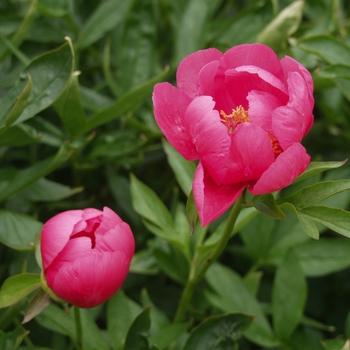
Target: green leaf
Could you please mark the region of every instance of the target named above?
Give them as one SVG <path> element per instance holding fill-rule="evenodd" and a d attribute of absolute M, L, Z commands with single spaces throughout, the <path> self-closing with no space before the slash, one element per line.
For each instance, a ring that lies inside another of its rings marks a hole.
<path fill-rule="evenodd" d="M 188 197 L 186 204 L 186 215 L 190 226 L 190 230 L 191 234 L 193 234 L 195 229 L 198 217 L 198 211 L 195 203 L 194 200 L 193 192 L 191 191 Z"/>
<path fill-rule="evenodd" d="M 49 53 L 47 53 L 32 61 L 22 74 L 22 76 L 26 76 L 30 75 L 33 82 L 32 92 L 29 97 L 25 108 L 21 114 L 16 120 L 13 125 L 18 124 L 34 116 L 52 104 L 57 99 L 64 89 L 70 78 L 73 67 L 73 49 L 69 39 L 68 42 L 59 48 Z M 21 81 L 5 96 L 5 98 L 18 95 L 18 90 L 23 90 L 22 86 L 25 84 Z M 0 120 L 2 119 L 0 115 Z"/>
<path fill-rule="evenodd" d="M 70 138 L 73 140 L 82 133 L 85 128 L 87 121 L 85 113 L 81 102 L 79 88 L 78 76 L 81 72 L 73 72 L 67 86 L 62 94 L 55 103 L 54 105 Z"/>
<path fill-rule="evenodd" d="M 128 13 L 132 3 L 132 0 L 108 0 L 101 3 L 99 7 L 98 7 L 84 24 L 80 32 L 80 36 L 77 43 L 77 47 L 81 50 L 92 44 L 100 39 L 109 31 L 115 27 L 125 19 Z"/>
<path fill-rule="evenodd" d="M 276 203 L 274 196 L 270 193 L 271 194 L 259 195 L 254 197 L 253 200 L 253 204 L 255 208 L 265 215 L 274 219 L 282 220 L 285 219 L 285 215 Z"/>
<path fill-rule="evenodd" d="M 49 306 L 51 302 L 51 299 L 49 295 L 45 293 L 43 289 L 41 288 L 34 296 L 28 305 L 28 306 L 24 314 L 24 317 L 22 323 L 23 324 L 29 321 L 42 312 L 45 308 Z"/>
<path fill-rule="evenodd" d="M 328 340 L 324 340 L 321 342 L 324 350 L 348 350 L 350 345 L 350 340 L 340 339 L 326 339 Z"/>
<path fill-rule="evenodd" d="M 303 50 L 313 53 L 319 56 L 323 59 L 330 64 L 342 64 L 349 67 L 350 57 L 350 47 L 332 37 L 325 35 L 321 34 L 299 40 L 296 45 Z"/>
<path fill-rule="evenodd" d="M 23 340 L 29 333 L 29 331 L 21 327 L 17 327 L 14 331 L 6 333 L 0 330 L 0 349 L 5 350 L 13 350 L 17 349 L 20 344 L 21 344 Z"/>
<path fill-rule="evenodd" d="M 311 241 L 294 248 L 294 251 L 298 256 L 300 263 L 305 275 L 309 277 L 318 277 L 337 272 L 350 267 L 350 257 L 349 253 L 350 247 L 350 241 L 347 239 L 332 239 L 324 237 L 318 241 Z"/>
<path fill-rule="evenodd" d="M 190 326 L 190 322 L 186 322 L 188 323 L 183 323 L 171 324 L 160 329 L 159 332 L 154 334 L 149 337 L 149 342 L 156 345 L 161 349 L 165 349 L 173 342 L 174 342 L 180 338 L 186 331 L 189 327 Z"/>
<path fill-rule="evenodd" d="M 292 204 L 299 210 L 305 207 L 311 206 L 327 198 L 336 194 L 344 191 L 350 189 L 350 180 L 341 180 L 337 181 L 330 181 L 320 182 L 300 190 L 293 195 L 286 198 L 282 198 L 277 201 L 278 203 L 283 202 L 288 202 Z"/>
<path fill-rule="evenodd" d="M 151 322 L 150 317 L 150 308 L 148 307 L 138 315 L 132 324 L 128 332 L 125 342 L 124 350 L 148 350 L 150 349 L 149 345 L 148 340 L 150 329 Z"/>
<path fill-rule="evenodd" d="M 39 10 L 43 15 L 53 17 L 61 17 L 65 15 L 69 12 L 68 7 L 68 1 L 66 0 L 61 0 L 59 1 L 55 0 L 39 0 Z"/>
<path fill-rule="evenodd" d="M 280 206 L 283 208 L 292 211 L 296 216 L 303 230 L 312 238 L 318 240 L 319 238 L 319 230 L 311 219 L 301 211 L 296 209 L 295 206 L 290 203 L 285 202 Z"/>
<path fill-rule="evenodd" d="M 304 1 L 299 0 L 295 1 L 281 11 L 260 33 L 257 38 L 257 42 L 264 44 L 269 46 L 276 51 L 278 51 L 282 48 L 286 46 L 287 40 L 298 28 L 300 24 L 302 17 L 303 13 Z"/>
<path fill-rule="evenodd" d="M 44 178 L 40 178 L 40 179 L 28 186 L 23 190 L 16 194 L 22 198 L 24 198 L 33 201 L 58 201 L 67 198 L 83 191 L 83 187 L 79 187 L 73 188 L 54 182 Z"/>
<path fill-rule="evenodd" d="M 233 349 L 237 340 L 241 337 L 241 333 L 251 324 L 255 317 L 240 313 L 229 313 L 227 314 L 211 316 L 207 318 L 192 330 L 187 339 L 182 350 L 194 350 L 192 349 L 210 350 L 214 349 L 219 350 Z"/>
<path fill-rule="evenodd" d="M 36 235 L 40 234 L 42 226 L 42 223 L 36 220 L 29 215 L 21 214 L 2 209 L 0 209 L 0 242 L 13 249 L 20 250 L 34 250 L 35 246 L 36 239 Z"/>
<path fill-rule="evenodd" d="M 0 118 L 2 124 L 0 127 L 0 132 L 2 133 L 12 125 L 19 117 L 22 113 L 27 104 L 29 96 L 32 91 L 32 79 L 30 75 L 28 75 L 28 81 L 23 88 L 23 90 L 19 93 L 20 89 L 22 88 L 22 84 L 16 89 L 11 90 L 0 102 Z M 17 97 L 17 92 L 19 94 Z"/>
<path fill-rule="evenodd" d="M 108 335 L 114 350 L 124 350 L 124 345 L 126 336 L 130 326 L 138 314 L 142 311 L 142 307 L 132 300 L 127 297 L 121 289 L 108 301 L 107 310 L 107 327 Z"/>
<path fill-rule="evenodd" d="M 272 308 L 274 329 L 277 336 L 282 342 L 287 341 L 301 320 L 307 297 L 307 287 L 306 280 L 299 262 L 298 256 L 291 251 L 285 258 L 277 269 L 274 281 L 272 295 Z"/>
<path fill-rule="evenodd" d="M 253 342 L 261 346 L 268 347 L 278 346 L 278 341 L 275 339 L 269 324 L 260 306 L 258 301 L 244 284 L 239 275 L 230 269 L 215 262 L 208 270 L 205 276 L 208 283 L 215 293 L 206 291 L 206 296 L 213 306 L 225 312 L 244 312 L 255 316 L 255 320 L 248 329 L 244 332 L 244 336 Z"/>
<path fill-rule="evenodd" d="M 192 189 L 192 185 L 194 177 L 195 169 L 196 167 L 194 162 L 190 162 L 183 158 L 167 141 L 163 140 L 163 147 L 168 159 L 169 164 L 173 171 L 177 181 L 186 196 L 189 196 Z"/>
<path fill-rule="evenodd" d="M 168 67 L 164 71 L 152 78 L 132 89 L 118 98 L 118 100 L 111 105 L 99 111 L 90 117 L 87 121 L 87 126 L 84 132 L 90 131 L 101 125 L 111 121 L 123 115 L 132 110 L 136 109 L 138 105 L 142 103 L 147 97 L 151 95 L 155 84 L 165 79 L 168 73 Z"/>
<path fill-rule="evenodd" d="M 0 178 L 0 201 L 3 201 L 12 195 L 38 180 L 40 178 L 48 174 L 68 160 L 75 150 L 69 143 L 65 143 L 58 151 L 58 152 L 54 157 L 38 162 L 34 165 L 24 170 L 15 171 L 11 178 Z"/>
<path fill-rule="evenodd" d="M 18 125 L 7 128 L 3 128 L 3 133 L 1 133 L 0 144 L 2 146 L 12 146 L 19 147 L 39 141 L 42 137 L 41 133 L 39 133 L 31 126 L 23 123 Z"/>
<path fill-rule="evenodd" d="M 324 171 L 341 167 L 343 165 L 348 161 L 346 159 L 345 161 L 331 162 L 311 162 L 308 167 L 294 182 L 294 183 L 300 181 Z"/>
<path fill-rule="evenodd" d="M 66 312 L 58 306 L 54 304 L 50 304 L 46 309 L 36 316 L 36 319 L 40 325 L 55 332 L 69 336 L 71 339 L 76 340 L 76 325 L 72 308 L 67 312 Z M 100 330 L 94 321 L 88 309 L 80 309 L 82 326 L 83 344 L 82 348 L 85 350 L 111 350 Z"/>
<path fill-rule="evenodd" d="M 148 250 L 143 250 L 135 253 L 132 260 L 130 267 L 130 272 L 135 273 L 146 275 L 154 275 L 158 273 L 159 271 L 159 266 L 152 252 Z"/>
<path fill-rule="evenodd" d="M 11 277 L 7 278 L 3 284 L 0 291 L 0 308 L 8 307 L 16 303 L 41 286 L 41 279 L 39 274 L 24 273 Z"/>
<path fill-rule="evenodd" d="M 308 217 L 308 218 L 321 224 L 338 233 L 350 238 L 350 212 L 340 209 L 321 206 L 313 206 L 315 207 L 310 207 L 302 209 L 302 213 Z"/>

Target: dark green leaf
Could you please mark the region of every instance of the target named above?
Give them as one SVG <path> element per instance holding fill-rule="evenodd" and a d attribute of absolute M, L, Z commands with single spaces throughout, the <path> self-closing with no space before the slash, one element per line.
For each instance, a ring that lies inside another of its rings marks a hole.
<path fill-rule="evenodd" d="M 227 313 L 229 314 L 217 315 L 208 317 L 191 331 L 182 350 L 191 350 L 195 349 L 208 350 L 224 350 L 233 348 L 237 341 L 241 336 L 242 332 L 251 324 L 255 317 L 240 313 Z"/>
<path fill-rule="evenodd" d="M 77 45 L 78 49 L 83 49 L 97 41 L 103 37 L 105 33 L 109 31 L 115 27 L 125 19 L 132 3 L 132 0 L 108 0 L 101 3 L 99 7 L 95 10 L 88 20 L 85 22 L 80 34 Z"/>
<path fill-rule="evenodd" d="M 275 199 L 271 193 L 270 194 L 262 195 L 255 196 L 253 199 L 253 204 L 255 208 L 265 215 L 274 219 L 282 220 L 285 219 L 285 215 L 276 203 Z"/>
<path fill-rule="evenodd" d="M 0 144 L 2 146 L 14 146 L 19 147 L 39 141 L 42 137 L 41 133 L 38 133 L 34 128 L 29 125 L 23 123 L 18 125 L 3 129 L 5 132 L 1 133 Z"/>
<path fill-rule="evenodd" d="M 4 244 L 14 249 L 19 250 L 34 250 L 35 246 L 36 239 L 36 235 L 40 234 L 42 226 L 42 223 L 36 220 L 29 215 L 21 214 L 6 210 L 0 208 L 0 241 Z"/>
<path fill-rule="evenodd" d="M 0 349 L 3 350 L 13 350 L 17 349 L 20 344 L 21 344 L 23 340 L 29 333 L 29 331 L 21 327 L 17 327 L 14 331 L 6 333 L 0 330 Z"/>
<path fill-rule="evenodd" d="M 41 280 L 40 275 L 36 274 L 24 273 L 11 277 L 7 278 L 3 284 L 0 291 L 0 308 L 8 307 L 16 303 L 41 286 Z"/>
<path fill-rule="evenodd" d="M 132 260 L 130 268 L 130 272 L 135 273 L 149 275 L 153 275 L 158 273 L 159 271 L 159 266 L 156 259 L 155 260 L 154 254 L 148 250 L 143 250 L 135 253 Z"/>
<path fill-rule="evenodd" d="M 286 256 L 281 265 L 277 269 L 272 292 L 272 306 L 274 330 L 278 338 L 282 341 L 287 341 L 299 323 L 303 314 L 307 295 L 307 284 L 297 255 L 291 252 Z"/>
<path fill-rule="evenodd" d="M 157 345 L 160 349 L 166 349 L 172 342 L 177 341 L 179 337 L 185 333 L 188 328 L 189 328 L 190 324 L 189 322 L 185 323 L 181 323 L 173 324 L 166 326 L 159 330 L 159 332 L 152 335 L 149 338 L 150 343 L 153 344 Z"/>

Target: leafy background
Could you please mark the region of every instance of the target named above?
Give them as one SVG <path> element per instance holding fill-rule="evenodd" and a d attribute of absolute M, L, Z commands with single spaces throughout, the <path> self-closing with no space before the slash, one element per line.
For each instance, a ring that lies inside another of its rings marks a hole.
<path fill-rule="evenodd" d="M 282 57 L 287 54 L 297 59 L 311 71 L 315 85 L 315 124 L 304 143 L 314 161 L 341 161 L 349 158 L 350 140 L 349 102 L 350 98 L 350 3 L 345 0 L 249 0 L 85 0 L 0 0 L 0 283 L 20 274 L 20 279 L 11 280 L 12 300 L 0 299 L 0 349 L 74 349 L 75 330 L 74 317 L 71 311 L 65 316 L 60 305 L 52 304 L 34 319 L 22 326 L 23 315 L 34 289 L 25 286 L 37 286 L 40 269 L 38 238 L 42 223 L 60 211 L 77 208 L 109 206 L 130 224 L 135 235 L 137 251 L 132 263 L 131 272 L 121 290 L 105 304 L 90 310 L 83 310 L 84 349 L 236 349 L 341 349 L 350 334 L 350 240 L 316 223 L 321 238 L 315 241 L 303 231 L 296 216 L 288 214 L 286 220 L 273 220 L 252 209 L 246 210 L 240 218 L 236 232 L 218 263 L 214 264 L 198 287 L 187 319 L 179 323 L 171 324 L 187 275 L 194 250 L 203 257 L 222 230 L 224 218 L 202 231 L 198 225 L 192 237 L 185 213 L 185 202 L 189 193 L 195 165 L 184 161 L 164 139 L 153 118 L 151 95 L 154 84 L 161 81 L 175 82 L 176 67 L 183 57 L 199 49 L 215 46 L 223 51 L 237 44 L 260 42 L 269 45 Z M 350 167 L 346 165 L 315 175 L 286 188 L 281 195 L 287 197 L 304 187 L 323 181 L 349 179 Z M 325 206 L 349 209 L 350 193 L 345 191 L 320 202 Z M 203 241 L 205 233 L 211 238 Z M 343 225 L 350 225 L 348 218 Z"/>

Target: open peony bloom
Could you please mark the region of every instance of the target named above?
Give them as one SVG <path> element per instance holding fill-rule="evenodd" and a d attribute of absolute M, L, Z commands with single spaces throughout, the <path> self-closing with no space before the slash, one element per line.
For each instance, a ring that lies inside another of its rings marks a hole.
<path fill-rule="evenodd" d="M 177 88 L 166 82 L 157 84 L 154 89 L 153 98 L 155 119 L 168 140 L 186 160 L 199 160 L 193 183 L 193 192 L 200 219 L 203 226 L 213 221 L 227 210 L 246 188 L 254 195 L 265 194 L 279 190 L 292 183 L 306 168 L 310 162 L 310 157 L 300 142 L 310 129 L 313 122 L 313 83 L 310 73 L 300 64 L 292 58 L 287 56 L 280 60 L 269 47 L 259 44 L 249 44 L 233 47 L 224 54 L 216 49 L 198 51 L 186 57 L 180 64 L 177 71 Z"/>
<path fill-rule="evenodd" d="M 110 298 L 121 286 L 129 271 L 130 263 L 134 253 L 134 238 L 128 224 L 122 221 L 119 216 L 108 207 L 104 207 L 103 211 L 91 208 L 80 210 L 72 210 L 63 212 L 53 217 L 44 224 L 41 234 L 41 249 L 43 268 L 43 286 L 51 296 L 56 297 L 65 301 L 83 308 L 87 308 L 96 306 Z"/>

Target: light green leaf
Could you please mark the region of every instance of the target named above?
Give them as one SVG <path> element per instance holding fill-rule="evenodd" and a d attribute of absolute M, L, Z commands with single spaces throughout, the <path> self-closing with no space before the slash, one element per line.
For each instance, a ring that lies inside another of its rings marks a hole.
<path fill-rule="evenodd" d="M 159 266 L 154 256 L 150 250 L 143 250 L 135 253 L 131 262 L 130 268 L 130 272 L 132 273 L 136 273 L 146 275 L 154 275 L 158 273 L 159 271 Z"/>
<path fill-rule="evenodd" d="M 240 313 L 228 313 L 221 315 L 215 315 L 207 318 L 192 330 L 187 339 L 182 350 L 194 350 L 192 349 L 210 350 L 214 349 L 219 350 L 233 349 L 236 344 L 236 342 L 241 336 L 241 334 L 253 321 L 255 317 Z"/>
<path fill-rule="evenodd" d="M 342 166 L 343 165 L 348 161 L 346 159 L 345 161 L 331 162 L 311 162 L 308 167 L 294 182 L 296 182 L 300 181 L 324 171 L 337 168 Z"/>
<path fill-rule="evenodd" d="M 0 291 L 0 308 L 8 307 L 16 303 L 41 286 L 41 279 L 39 274 L 24 273 L 11 277 L 7 278 L 3 284 Z"/>
<path fill-rule="evenodd" d="M 275 338 L 268 322 L 260 306 L 258 301 L 244 284 L 239 275 L 230 269 L 215 262 L 208 270 L 205 277 L 210 286 L 214 290 L 215 294 L 206 290 L 205 294 L 212 305 L 225 312 L 244 312 L 255 316 L 255 320 L 248 329 L 244 332 L 244 336 L 253 342 L 261 346 L 268 347 L 278 346 L 278 342 Z"/>
<path fill-rule="evenodd" d="M 195 229 L 198 217 L 198 211 L 196 206 L 194 200 L 193 192 L 191 191 L 188 197 L 186 204 L 186 214 L 188 222 L 189 222 L 191 234 L 193 234 Z"/>
<path fill-rule="evenodd" d="M 339 180 L 337 181 L 330 181 L 320 182 L 300 190 L 290 197 L 285 198 L 281 198 L 277 203 L 284 202 L 288 202 L 293 204 L 298 210 L 306 207 L 311 206 L 328 198 L 336 194 L 344 191 L 350 189 L 350 180 Z"/>
<path fill-rule="evenodd" d="M 81 72 L 73 72 L 70 79 L 68 84 L 63 93 L 54 104 L 56 110 L 59 115 L 68 134 L 70 138 L 74 140 L 78 136 L 80 135 L 85 128 L 87 121 L 85 113 L 81 102 L 79 88 L 78 76 Z"/>
<path fill-rule="evenodd" d="M 21 214 L 13 212 L 6 210 L 0 209 L 0 242 L 14 249 L 19 250 L 34 250 L 35 246 L 36 239 L 36 235 L 41 233 L 42 223 L 36 220 L 29 215 Z"/>
<path fill-rule="evenodd" d="M 168 73 L 168 67 L 164 71 L 152 78 L 141 84 L 119 97 L 117 101 L 94 114 L 87 121 L 87 126 L 84 132 L 90 131 L 101 125 L 111 121 L 123 115 L 131 110 L 136 109 L 139 104 L 144 101 L 146 97 L 150 96 L 153 90 L 155 84 L 165 79 Z"/>
<path fill-rule="evenodd" d="M 138 314 L 142 311 L 142 307 L 132 300 L 127 297 L 121 289 L 108 301 L 107 310 L 107 329 L 110 341 L 114 350 L 124 350 L 124 345 L 126 336 L 130 326 Z"/>
<path fill-rule="evenodd" d="M 302 209 L 302 213 L 308 217 L 308 218 L 321 224 L 338 233 L 350 238 L 350 212 L 340 209 L 321 206 L 313 206 L 315 207 L 310 207 Z"/>
<path fill-rule="evenodd" d="M 77 43 L 77 47 L 81 50 L 92 44 L 100 39 L 109 31 L 115 27 L 125 19 L 132 4 L 132 0 L 108 0 L 101 3 L 98 7 L 84 24 L 80 32 L 80 36 Z"/>
<path fill-rule="evenodd" d="M 173 171 L 178 183 L 186 196 L 189 196 L 191 191 L 194 177 L 195 169 L 196 167 L 194 162 L 190 162 L 183 158 L 167 141 L 163 140 L 163 147 L 168 159 L 169 164 Z"/>
<path fill-rule="evenodd" d="M 319 231 L 318 229 L 312 220 L 306 215 L 304 215 L 302 211 L 296 209 L 295 206 L 290 203 L 286 203 L 281 204 L 281 208 L 292 211 L 296 216 L 303 230 L 312 238 L 318 240 L 319 238 Z"/>
<path fill-rule="evenodd" d="M 307 286 L 305 278 L 299 262 L 298 256 L 291 251 L 285 258 L 277 269 L 273 286 L 272 297 L 272 302 L 273 324 L 276 335 L 282 342 L 287 341 L 301 320 L 307 297 Z"/>
<path fill-rule="evenodd" d="M 297 46 L 303 50 L 313 53 L 319 56 L 324 59 L 327 63 L 332 64 L 342 64 L 349 67 L 350 57 L 350 47 L 332 37 L 323 34 L 314 36 L 301 39 L 297 42 Z"/>
<path fill-rule="evenodd" d="M 154 334 L 149 337 L 149 341 L 151 344 L 155 344 L 157 346 L 161 349 L 165 349 L 173 342 L 179 339 L 180 336 L 184 334 L 189 327 L 190 326 L 190 322 L 186 322 L 188 323 L 183 323 L 171 324 L 160 329 L 159 332 Z"/>
<path fill-rule="evenodd" d="M 285 215 L 276 203 L 275 199 L 271 193 L 270 194 L 260 195 L 254 197 L 253 200 L 253 204 L 255 208 L 265 215 L 274 219 L 282 220 L 285 219 Z"/>
<path fill-rule="evenodd" d="M 350 241 L 347 239 L 332 239 L 324 237 L 318 241 L 311 241 L 294 248 L 294 251 L 299 258 L 300 264 L 306 276 L 314 277 L 323 276 L 332 273 L 337 272 L 350 267 Z"/>
<path fill-rule="evenodd" d="M 264 44 L 269 46 L 276 51 L 280 50 L 282 47 L 286 46 L 287 39 L 297 30 L 300 24 L 302 17 L 303 13 L 304 1 L 299 0 L 295 1 L 281 11 L 260 33 L 257 38 L 257 42 Z"/>
<path fill-rule="evenodd" d="M 9 128 L 3 128 L 3 133 L 1 133 L 0 142 L 0 146 L 12 146 L 19 147 L 39 141 L 42 137 L 41 133 L 37 132 L 38 131 L 31 126 L 23 123 Z"/>

